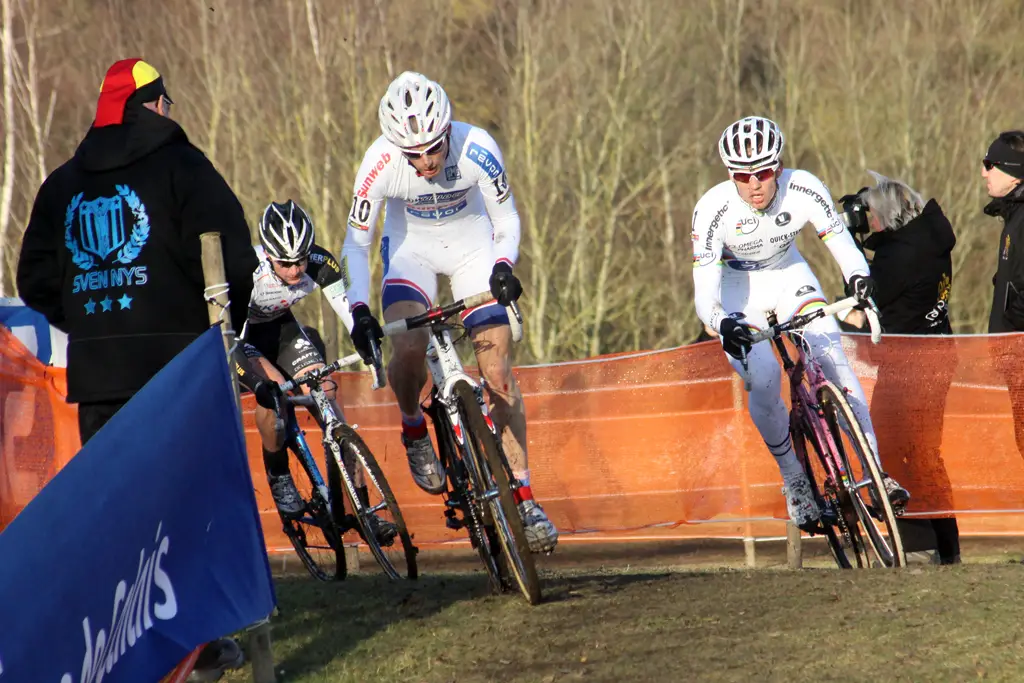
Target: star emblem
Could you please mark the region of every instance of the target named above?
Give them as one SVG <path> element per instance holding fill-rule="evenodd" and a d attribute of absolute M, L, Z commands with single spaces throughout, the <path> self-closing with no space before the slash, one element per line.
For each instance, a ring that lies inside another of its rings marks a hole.
<path fill-rule="evenodd" d="M 133 299 L 125 293 L 121 298 L 117 300 L 120 305 L 121 310 L 129 309 L 131 303 Z"/>
<path fill-rule="evenodd" d="M 87 315 L 95 314 L 96 303 L 90 298 L 84 305 L 85 310 Z"/>
<path fill-rule="evenodd" d="M 102 308 L 102 311 L 112 311 L 112 305 L 113 301 L 108 297 L 110 296 L 105 296 L 104 299 L 99 302 Z"/>

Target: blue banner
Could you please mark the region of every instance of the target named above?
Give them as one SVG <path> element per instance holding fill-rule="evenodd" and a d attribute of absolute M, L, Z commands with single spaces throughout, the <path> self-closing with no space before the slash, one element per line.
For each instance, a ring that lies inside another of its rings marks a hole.
<path fill-rule="evenodd" d="M 0 683 L 143 683 L 157 681 L 198 645 L 236 631 L 269 615 L 275 599 L 242 432 L 219 328 L 215 326 L 186 348 L 121 409 L 0 535 Z"/>

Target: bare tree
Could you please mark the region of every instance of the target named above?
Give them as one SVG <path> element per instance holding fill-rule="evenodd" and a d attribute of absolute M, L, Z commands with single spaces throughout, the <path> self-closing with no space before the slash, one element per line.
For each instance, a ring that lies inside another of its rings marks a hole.
<path fill-rule="evenodd" d="M 870 0 L 823 3 L 807 0 L 695 0 L 691 2 L 602 0 L 426 0 L 419 2 L 292 0 L 212 3 L 195 0 L 115 0 L 78 4 L 60 0 L 0 0 L 2 167 L 0 195 L 0 290 L 7 284 L 34 195 L 52 160 L 70 157 L 89 119 L 102 70 L 116 59 L 138 54 L 158 66 L 178 100 L 174 115 L 226 176 L 253 220 L 269 199 L 292 196 L 312 211 L 321 242 L 335 253 L 342 243 L 355 169 L 379 131 L 375 114 L 380 95 L 396 73 L 413 68 L 443 83 L 454 103 L 456 118 L 489 129 L 502 147 L 524 229 L 520 265 L 529 335 L 520 360 L 549 361 L 598 353 L 681 344 L 697 333 L 686 231 L 694 203 L 709 186 L 726 179 L 714 146 L 722 129 L 742 114 L 773 116 L 787 136 L 785 163 L 817 174 L 839 196 L 864 185 L 867 167 L 900 177 L 941 203 L 957 229 L 951 314 L 957 331 L 984 330 L 999 224 L 980 214 L 986 198 L 976 173 L 985 146 L 999 130 L 1016 126 L 1024 55 L 1013 32 L 1024 15 L 1024 6 L 1011 0 Z M 839 293 L 840 274 L 827 251 L 809 231 L 798 243 L 829 294 Z M 343 347 L 350 343 L 329 309 L 312 303 L 299 312 Z M 382 264 L 375 251 L 370 265 L 377 288 Z"/>
<path fill-rule="evenodd" d="M 13 240 L 8 239 L 15 175 L 15 157 L 17 141 L 15 127 L 13 62 L 14 58 L 13 35 L 13 24 L 14 20 L 12 0 L 0 0 L 0 57 L 2 68 L 0 74 L 2 93 L 4 132 L 3 163 L 3 177 L 0 183 L 0 297 L 5 296 L 4 277 L 7 249 L 13 247 Z"/>

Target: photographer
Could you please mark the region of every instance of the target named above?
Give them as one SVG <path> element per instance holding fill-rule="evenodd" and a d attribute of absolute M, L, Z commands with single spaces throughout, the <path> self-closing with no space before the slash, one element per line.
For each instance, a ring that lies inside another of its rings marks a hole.
<path fill-rule="evenodd" d="M 841 198 L 844 219 L 851 231 L 862 239 L 862 248 L 873 253 L 870 272 L 876 283 L 875 301 L 879 309 L 882 328 L 886 334 L 923 335 L 947 335 L 952 333 L 948 310 L 952 279 L 951 252 L 956 242 L 952 227 L 934 198 L 925 203 L 920 195 L 906 184 L 869 171 L 877 184 Z M 906 473 L 892 472 L 898 479 L 906 476 L 918 483 L 929 510 L 946 511 L 954 510 L 950 485 L 941 457 L 942 422 L 947 393 L 957 364 L 948 358 L 951 346 L 941 339 L 915 340 L 913 353 L 883 353 L 871 406 L 881 450 L 889 464 L 907 469 Z M 936 549 L 940 565 L 960 562 L 959 535 L 955 518 L 951 517 L 920 520 L 900 519 L 899 523 L 907 551 Z M 853 311 L 844 322 L 856 328 L 865 327 L 864 313 Z"/>

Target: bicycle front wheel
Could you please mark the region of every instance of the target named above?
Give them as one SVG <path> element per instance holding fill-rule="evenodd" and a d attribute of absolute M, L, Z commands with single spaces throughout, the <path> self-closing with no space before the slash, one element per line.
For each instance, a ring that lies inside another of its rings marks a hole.
<path fill-rule="evenodd" d="M 482 478 L 472 478 L 458 449 L 454 428 L 446 412 L 436 401 L 436 395 L 432 399 L 428 412 L 433 423 L 438 446 L 438 455 L 445 469 L 449 487 L 446 497 L 446 516 L 454 521 L 456 508 L 462 513 L 462 525 L 467 528 L 472 547 L 476 549 L 487 573 L 492 590 L 499 595 L 505 588 L 500 558 L 499 544 L 493 532 L 493 526 L 485 526 L 482 517 L 482 506 L 475 503 L 472 494 L 478 488 L 485 490 L 482 486 Z"/>
<path fill-rule="evenodd" d="M 841 486 L 850 497 L 861 527 L 864 531 L 880 564 L 889 567 L 906 566 L 906 559 L 895 515 L 885 490 L 881 469 L 864 435 L 863 429 L 843 392 L 831 383 L 826 383 L 818 392 L 819 403 L 838 451 L 844 471 Z"/>
<path fill-rule="evenodd" d="M 313 577 L 322 581 L 344 580 L 347 571 L 341 534 L 332 515 L 328 501 L 324 496 L 318 483 L 323 481 L 314 463 L 307 462 L 306 457 L 292 444 L 288 446 L 302 466 L 303 476 L 293 476 L 298 492 L 305 504 L 305 509 L 298 518 L 281 517 L 284 530 L 302 563 Z"/>
<path fill-rule="evenodd" d="M 360 501 L 351 478 L 345 482 L 344 488 L 363 540 L 386 575 L 393 579 L 414 579 L 418 577 L 417 555 L 418 549 L 414 546 L 397 501 L 379 465 L 369 448 L 354 429 L 347 425 L 342 425 L 335 430 L 334 437 L 344 462 L 349 463 L 349 472 L 361 471 L 362 479 L 366 487 L 368 500 Z M 334 503 L 340 507 L 340 498 Z"/>
<path fill-rule="evenodd" d="M 533 556 L 529 549 L 520 515 L 515 502 L 495 436 L 483 415 L 474 390 L 466 381 L 460 381 L 453 386 L 460 416 L 464 424 L 465 440 L 476 468 L 481 474 L 487 490 L 478 492 L 485 500 L 504 554 L 505 563 L 519 589 L 530 604 L 537 604 L 541 598 L 541 590 Z"/>

